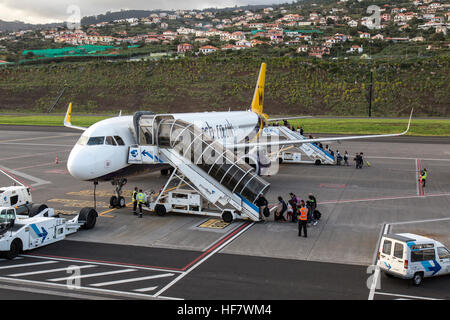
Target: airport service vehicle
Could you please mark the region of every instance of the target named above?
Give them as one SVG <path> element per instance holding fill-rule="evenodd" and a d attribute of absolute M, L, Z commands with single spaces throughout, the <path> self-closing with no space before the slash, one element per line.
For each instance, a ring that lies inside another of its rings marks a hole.
<path fill-rule="evenodd" d="M 263 195 L 268 192 L 270 184 L 261 177 L 262 171 L 271 172 L 269 169 L 281 159 L 286 162 L 298 162 L 301 153 L 316 164 L 329 162 L 333 164 L 334 159 L 318 148 L 314 147 L 313 143 L 360 139 L 401 136 L 408 132 L 412 115 L 412 111 L 406 131 L 400 133 L 390 134 L 309 139 L 283 129 L 277 130 L 282 140 L 273 135 L 265 140 L 263 131 L 270 123 L 305 117 L 281 118 L 269 118 L 263 111 L 266 64 L 262 63 L 250 110 L 241 111 L 158 114 L 148 111 L 138 111 L 132 116 L 119 116 L 99 121 L 88 128 L 71 125 L 72 104 L 70 102 L 64 121 L 65 127 L 84 131 L 70 153 L 67 163 L 68 172 L 78 180 L 94 182 L 94 186 L 102 181 L 109 181 L 116 186 L 116 195 L 110 198 L 111 206 L 122 206 L 125 202 L 121 194 L 122 187 L 126 182 L 127 177 L 158 170 L 165 175 L 171 167 L 204 198 L 224 212 L 229 209 L 249 217 L 253 220 L 259 221 L 259 210 L 254 204 L 259 195 Z M 296 154 L 286 153 L 291 151 L 290 146 L 300 149 Z M 264 173 L 271 176 L 276 173 Z"/>
<path fill-rule="evenodd" d="M 33 204 L 32 197 L 31 193 L 29 188 L 25 186 L 10 186 L 6 187 L 0 187 L 0 207 L 14 207 L 18 215 L 23 214 L 27 215 L 31 217 L 37 214 L 48 207 L 44 204 Z"/>
<path fill-rule="evenodd" d="M 8 259 L 13 259 L 21 252 L 37 248 L 62 240 L 68 235 L 77 232 L 80 228 L 91 229 L 95 226 L 97 214 L 93 208 L 83 208 L 77 216 L 69 220 L 56 216 L 53 209 L 45 207 L 42 211 L 36 213 L 32 216 L 22 215 L 18 215 L 14 207 L 0 207 L 0 252 Z"/>
<path fill-rule="evenodd" d="M 405 279 L 412 279 L 414 285 L 419 286 L 424 278 L 450 274 L 450 251 L 441 243 L 435 240 L 415 234 L 407 233 L 399 234 L 387 234 L 383 236 L 380 243 L 378 265 L 387 276 L 393 276 Z"/>

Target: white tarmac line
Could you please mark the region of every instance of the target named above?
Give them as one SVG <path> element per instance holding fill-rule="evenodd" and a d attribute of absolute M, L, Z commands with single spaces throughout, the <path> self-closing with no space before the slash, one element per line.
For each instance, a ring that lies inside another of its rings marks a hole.
<path fill-rule="evenodd" d="M 380 275 L 380 269 L 377 265 L 377 254 L 376 252 L 373 265 L 375 266 L 375 271 L 373 277 L 373 281 L 371 285 L 368 300 L 373 300 L 375 294 L 376 288 L 378 284 Z M 388 233 L 389 231 L 390 225 L 386 224 L 383 229 L 383 233 L 380 237 L 376 250 L 377 253 L 380 245 L 381 239 L 383 235 Z"/>
<path fill-rule="evenodd" d="M 155 290 L 155 289 L 159 287 L 156 286 L 151 287 L 138 289 L 133 290 L 133 291 L 138 292 L 146 292 Z"/>
<path fill-rule="evenodd" d="M 233 241 L 256 223 L 252 222 L 218 247 L 209 254 L 192 266 L 185 272 L 180 275 L 171 282 L 164 287 L 154 295 L 154 297 L 158 297 L 164 292 L 174 285 L 188 274 L 214 255 L 216 253 L 223 249 L 226 246 Z"/>
<path fill-rule="evenodd" d="M 50 269 L 37 271 L 21 273 L 7 275 L 13 277 L 26 276 L 40 274 L 56 272 L 64 271 L 68 270 L 69 267 L 63 267 L 65 268 Z M 76 266 L 80 269 L 95 267 L 97 267 L 94 265 L 87 265 L 83 266 Z"/>
<path fill-rule="evenodd" d="M 105 282 L 92 284 L 89 286 L 99 287 L 125 283 L 141 281 L 146 280 L 161 278 L 165 277 L 169 277 L 175 275 L 172 273 L 167 273 L 163 274 L 148 276 L 143 277 L 135 278 L 120 280 Z"/>
<path fill-rule="evenodd" d="M 24 267 L 40 265 L 48 264 L 57 263 L 57 261 L 46 261 L 42 262 L 36 262 L 32 263 L 20 264 L 4 266 L 0 267 L 0 269 L 7 269 L 20 267 Z"/>
<path fill-rule="evenodd" d="M 57 138 L 72 137 L 78 136 L 80 135 L 72 134 L 62 134 L 60 135 L 46 136 L 22 138 L 15 139 L 1 140 L 0 139 L 0 143 L 5 143 L 21 141 L 38 140 L 53 139 Z"/>
<path fill-rule="evenodd" d="M 26 158 L 31 158 L 42 155 L 47 155 L 51 154 L 60 153 L 70 152 L 72 150 L 70 149 L 65 149 L 67 150 L 56 151 L 39 153 L 29 154 L 17 156 L 5 158 L 1 158 L 0 161 L 15 160 L 15 159 Z"/>
<path fill-rule="evenodd" d="M 183 273 L 183 271 L 169 269 L 159 268 L 155 268 L 135 265 L 121 264 L 120 264 L 104 262 L 88 260 L 81 260 L 65 258 L 52 257 L 40 256 L 28 254 L 22 256 L 25 257 L 30 257 L 40 259 L 51 260 L 68 262 L 83 263 L 94 264 L 98 265 L 111 266 L 125 268 L 131 268 L 143 270 L 162 271 L 168 272 Z"/>
<path fill-rule="evenodd" d="M 435 219 L 416 220 L 412 221 L 398 222 L 393 222 L 389 224 L 393 225 L 412 224 L 420 223 L 433 222 L 445 221 L 450 220 L 450 218 L 437 218 Z"/>
<path fill-rule="evenodd" d="M 51 182 L 32 176 L 22 172 L 8 168 L 4 166 L 0 166 L 0 169 L 2 169 L 6 171 L 11 174 L 16 175 L 14 176 L 19 176 L 28 180 L 34 181 L 36 183 L 29 185 L 32 187 L 34 187 L 47 184 L 51 184 Z"/>
<path fill-rule="evenodd" d="M 52 146 L 63 147 L 67 147 L 67 144 L 47 144 L 29 143 L 5 143 L 3 141 L 0 145 L 13 145 L 30 146 Z"/>
<path fill-rule="evenodd" d="M 60 278 L 48 279 L 48 281 L 56 282 L 59 281 L 64 281 L 70 279 L 82 279 L 86 278 L 102 276 L 107 275 L 117 274 L 121 273 L 132 272 L 137 271 L 137 269 L 124 269 L 122 270 L 118 270 L 106 272 L 104 272 L 89 274 L 74 276 L 62 277 Z"/>
<path fill-rule="evenodd" d="M 78 289 L 73 289 L 79 292 L 90 292 L 100 294 L 105 294 L 123 297 L 147 299 L 168 299 L 179 300 L 179 298 L 165 297 L 154 297 L 148 294 L 134 293 L 130 292 L 113 290 L 92 288 L 86 287 L 81 287 Z M 37 285 L 56 288 L 68 289 L 66 284 L 61 284 L 46 282 L 30 280 L 9 278 L 0 276 L 0 281 L 18 284 L 28 284 Z"/>
<path fill-rule="evenodd" d="M 430 300 L 442 300 L 444 299 L 432 298 L 426 297 L 414 296 L 398 294 L 388 293 L 381 292 L 377 292 L 374 294 L 379 295 L 392 296 L 406 298 L 413 299 Z"/>

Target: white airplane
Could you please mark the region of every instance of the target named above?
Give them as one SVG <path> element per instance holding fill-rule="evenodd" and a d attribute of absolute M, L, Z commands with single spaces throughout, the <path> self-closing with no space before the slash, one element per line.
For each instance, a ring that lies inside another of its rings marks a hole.
<path fill-rule="evenodd" d="M 92 181 L 96 184 L 100 181 L 112 181 L 117 187 L 119 197 L 122 185 L 126 182 L 125 178 L 132 175 L 157 170 L 166 173 L 171 166 L 165 163 L 151 164 L 129 164 L 127 160 L 130 146 L 139 144 L 136 135 L 136 123 L 142 115 L 154 114 L 150 112 L 136 112 L 134 116 L 120 116 L 99 121 L 88 128 L 71 125 L 71 119 L 72 103 L 70 103 L 64 120 L 64 126 L 84 131 L 69 155 L 67 166 L 68 170 L 73 177 L 83 181 Z M 295 145 L 307 143 L 326 141 L 334 141 L 401 136 L 408 132 L 410 126 L 412 111 L 407 128 L 404 132 L 392 134 L 372 135 L 310 139 L 255 142 L 265 126 L 270 122 L 288 119 L 296 119 L 305 117 L 280 118 L 270 119 L 263 111 L 264 91 L 266 64 L 262 63 L 250 110 L 242 111 L 187 113 L 176 113 L 165 115 L 177 119 L 194 124 L 199 127 L 212 138 L 218 141 L 231 150 L 249 147 L 255 150 L 269 146 Z"/>

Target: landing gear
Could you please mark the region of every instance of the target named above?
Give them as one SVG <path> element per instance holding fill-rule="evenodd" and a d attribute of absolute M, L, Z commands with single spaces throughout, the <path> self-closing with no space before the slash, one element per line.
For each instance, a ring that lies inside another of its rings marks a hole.
<path fill-rule="evenodd" d="M 124 197 L 121 195 L 123 186 L 127 184 L 127 179 L 125 178 L 121 178 L 119 179 L 115 179 L 111 182 L 113 186 L 114 184 L 115 186 L 115 191 L 116 195 L 111 197 L 110 200 L 110 207 L 115 208 L 122 208 L 126 206 L 126 202 Z"/>

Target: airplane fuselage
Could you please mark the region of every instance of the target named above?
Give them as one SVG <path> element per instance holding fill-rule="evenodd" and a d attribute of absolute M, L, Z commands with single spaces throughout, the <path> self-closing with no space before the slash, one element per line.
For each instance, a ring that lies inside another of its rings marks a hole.
<path fill-rule="evenodd" d="M 137 144 L 132 116 L 122 116 L 102 120 L 89 127 L 81 136 L 69 155 L 67 167 L 71 175 L 80 180 L 89 181 L 96 180 L 100 181 L 113 179 L 164 168 L 168 164 L 142 165 L 131 165 L 127 163 L 129 147 Z M 260 117 L 256 113 L 249 111 L 234 111 L 228 112 L 178 113 L 170 114 L 171 117 L 191 123 L 200 128 L 211 137 L 225 145 L 231 142 L 242 142 L 256 133 L 262 127 Z"/>

